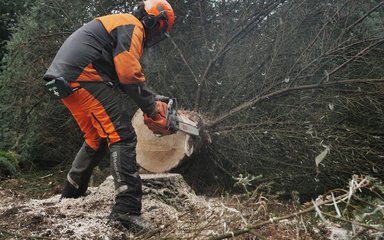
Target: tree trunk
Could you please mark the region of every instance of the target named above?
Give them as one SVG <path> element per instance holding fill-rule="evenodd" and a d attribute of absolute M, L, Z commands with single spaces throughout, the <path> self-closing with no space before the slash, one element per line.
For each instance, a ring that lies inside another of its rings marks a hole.
<path fill-rule="evenodd" d="M 184 158 L 192 155 L 197 145 L 196 138 L 179 130 L 174 134 L 166 136 L 157 136 L 144 124 L 142 111 L 138 110 L 131 121 L 137 135 L 137 145 L 136 149 L 137 155 L 137 163 L 144 169 L 150 172 L 159 173 L 167 172 L 179 165 Z M 197 121 L 192 119 L 193 112 L 183 111 L 178 111 L 178 118 L 182 117 L 186 121 L 196 126 L 197 126 Z"/>

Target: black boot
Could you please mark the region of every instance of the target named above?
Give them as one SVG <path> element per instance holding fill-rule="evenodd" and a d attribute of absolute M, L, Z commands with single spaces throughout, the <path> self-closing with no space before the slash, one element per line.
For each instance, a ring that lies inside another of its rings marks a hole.
<path fill-rule="evenodd" d="M 90 192 L 85 188 L 84 190 L 84 186 L 81 190 L 80 188 L 78 189 L 76 188 L 66 180 L 64 184 L 64 187 L 61 195 L 60 200 L 64 198 L 78 198 L 82 196 L 88 196 Z"/>
<path fill-rule="evenodd" d="M 115 221 L 119 221 L 124 227 L 136 234 L 139 233 L 146 233 L 154 230 L 154 228 L 151 224 L 146 221 L 139 215 L 134 215 L 124 214 L 114 213 L 112 212 L 109 216 L 108 218 Z"/>

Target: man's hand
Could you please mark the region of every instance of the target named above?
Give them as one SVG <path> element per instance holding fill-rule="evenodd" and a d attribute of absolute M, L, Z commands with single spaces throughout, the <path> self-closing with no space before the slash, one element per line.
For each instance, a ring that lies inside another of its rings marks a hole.
<path fill-rule="evenodd" d="M 165 102 L 160 101 L 156 101 L 156 108 L 155 113 L 150 116 L 146 115 L 148 114 L 144 114 L 144 122 L 148 127 L 154 134 L 165 135 L 169 135 L 174 133 L 168 129 L 166 125 L 166 121 L 167 105 Z"/>

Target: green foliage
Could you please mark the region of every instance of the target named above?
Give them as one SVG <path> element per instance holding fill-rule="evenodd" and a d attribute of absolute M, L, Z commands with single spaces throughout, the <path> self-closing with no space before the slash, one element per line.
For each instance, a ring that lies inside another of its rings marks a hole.
<path fill-rule="evenodd" d="M 3 57 L 5 52 L 5 45 L 6 41 L 10 38 L 11 34 L 11 30 L 16 24 L 18 20 L 18 17 L 24 13 L 26 9 L 32 5 L 34 1 L 35 0 L 20 1 L 22 0 L 9 1 L 1 0 L 0 3 L 0 61 Z"/>
<path fill-rule="evenodd" d="M 81 144 L 82 140 L 81 134 L 76 124 L 64 106 L 58 101 L 51 100 L 43 91 L 44 84 L 42 77 L 60 46 L 69 35 L 83 24 L 100 15 L 127 10 L 135 3 L 118 3 L 108 0 L 85 1 L 75 0 L 66 1 L 36 0 L 26 13 L 18 19 L 18 23 L 14 28 L 11 39 L 7 43 L 7 54 L 3 60 L 0 78 L 0 122 L 1 126 L 0 137 L 0 148 L 14 150 L 36 167 L 45 168 L 72 161 L 73 157 Z"/>
<path fill-rule="evenodd" d="M 0 151 L 0 180 L 1 180 L 7 177 L 17 174 L 20 166 L 20 156 L 15 153 L 16 152 L 6 151 Z"/>
<path fill-rule="evenodd" d="M 14 150 L 21 154 L 24 159 L 28 159 L 35 165 L 48 167 L 72 158 L 75 152 L 76 144 L 80 144 L 81 138 L 73 121 L 69 120 L 69 114 L 60 103 L 48 99 L 43 90 L 43 82 L 42 77 L 59 47 L 67 36 L 84 22 L 90 20 L 95 13 L 86 10 L 89 6 L 82 1 L 36 1 L 35 5 L 25 15 L 21 17 L 12 37 L 7 46 L 8 53 L 3 62 L 3 71 L 0 77 L 0 85 L 1 89 L 0 98 L 1 105 L 0 112 L 2 130 L 0 136 L 1 148 Z M 76 135 L 78 141 L 72 141 Z M 67 143 L 74 143 L 75 147 Z"/>

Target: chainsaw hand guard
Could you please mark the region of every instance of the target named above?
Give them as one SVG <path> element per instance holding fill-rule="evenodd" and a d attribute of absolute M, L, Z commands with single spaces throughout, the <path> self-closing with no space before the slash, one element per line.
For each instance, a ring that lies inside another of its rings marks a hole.
<path fill-rule="evenodd" d="M 147 126 L 154 134 L 158 134 L 163 136 L 173 134 L 174 132 L 170 130 L 167 126 L 167 121 L 166 117 L 167 109 L 167 104 L 163 102 L 159 101 L 156 101 L 156 113 L 151 116 L 146 115 L 148 114 L 144 114 L 144 122 Z"/>

